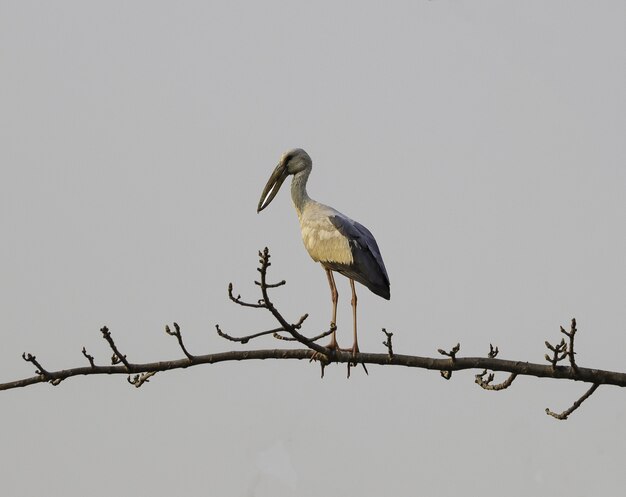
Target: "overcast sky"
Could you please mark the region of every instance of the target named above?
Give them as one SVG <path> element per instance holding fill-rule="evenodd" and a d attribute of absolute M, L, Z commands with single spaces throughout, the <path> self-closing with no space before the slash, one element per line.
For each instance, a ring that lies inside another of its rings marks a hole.
<path fill-rule="evenodd" d="M 268 244 L 273 254 L 272 279 L 287 278 L 288 287 L 274 291 L 275 303 L 291 320 L 310 312 L 305 332 L 314 335 L 329 326 L 330 298 L 324 271 L 305 252 L 287 187 L 260 216 L 255 209 L 262 189 L 283 151 L 297 146 L 309 151 L 314 163 L 308 194 L 366 225 L 378 240 L 390 277 L 392 299 L 387 303 L 359 285 L 360 347 L 365 352 L 383 352 L 381 327 L 393 331 L 396 352 L 430 357 L 460 341 L 462 355 L 486 355 L 490 342 L 499 345 L 502 358 L 542 362 L 545 340 L 559 341 L 559 326 L 578 318 L 578 364 L 626 372 L 626 63 L 626 2 L 539 1 L 267 2 L 0 2 L 0 382 L 33 375 L 33 368 L 19 357 L 30 351 L 50 370 L 84 365 L 83 346 L 103 365 L 111 355 L 98 330 L 106 324 L 131 362 L 181 358 L 176 341 L 162 332 L 165 323 L 180 322 L 191 353 L 289 346 L 267 338 L 239 347 L 215 336 L 214 324 L 235 335 L 275 326 L 268 314 L 236 307 L 225 296 L 229 281 L 246 298 L 256 299 L 257 251 Z M 520 377 L 507 392 L 480 391 L 471 372 L 459 373 L 446 383 L 437 372 L 373 366 L 346 379 L 345 366 L 330 366 L 321 381 L 317 364 L 268 361 L 223 364 L 161 374 L 137 391 L 122 377 L 88 377 L 0 393 L 3 428 L 0 434 L 0 492 L 9 496 L 200 495 L 239 496 L 369 496 L 418 494 L 502 496 L 617 495 L 625 485 L 626 393 L 616 387 L 602 387 L 565 423 L 548 418 L 543 409 L 565 410 L 588 386 L 571 382 Z M 339 344 L 349 345 L 351 325 L 348 281 L 339 276 Z"/>

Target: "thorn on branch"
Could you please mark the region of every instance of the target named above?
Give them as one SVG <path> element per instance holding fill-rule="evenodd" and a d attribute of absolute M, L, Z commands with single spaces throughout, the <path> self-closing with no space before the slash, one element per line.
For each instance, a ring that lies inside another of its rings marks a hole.
<path fill-rule="evenodd" d="M 546 414 L 555 418 L 559 420 L 566 420 L 575 410 L 579 408 L 582 403 L 587 399 L 596 391 L 600 384 L 596 383 L 577 400 L 574 403 L 570 408 L 560 413 L 556 413 L 552 411 L 548 408 L 545 409 Z"/>
<path fill-rule="evenodd" d="M 330 364 L 329 358 L 325 355 L 318 352 L 314 351 L 309 360 L 309 363 L 316 361 L 319 361 L 321 368 L 321 374 L 320 378 L 322 379 L 324 378 L 325 368 L 328 364 Z M 282 337 L 283 339 L 286 337 Z"/>
<path fill-rule="evenodd" d="M 347 364 L 347 379 L 350 379 L 351 373 L 351 368 L 354 367 L 358 367 L 359 362 L 355 361 L 348 361 Z M 367 376 L 369 373 L 365 365 L 366 364 L 362 362 L 359 364 L 361 364 Z"/>
<path fill-rule="evenodd" d="M 156 371 L 146 372 L 141 374 L 137 374 L 131 379 L 130 374 L 127 378 L 127 382 L 139 389 L 144 383 L 149 383 L 149 378 L 155 375 Z"/>
<path fill-rule="evenodd" d="M 503 390 L 509 387 L 515 379 L 517 377 L 517 373 L 512 373 L 506 380 L 501 383 L 497 384 L 491 384 L 494 379 L 494 374 L 492 373 L 487 374 L 488 371 L 485 369 L 482 373 L 475 375 L 475 382 L 482 388 L 486 390 L 494 391 L 498 391 Z M 485 375 L 488 377 L 485 379 Z"/>
<path fill-rule="evenodd" d="M 97 367 L 95 365 L 94 358 L 92 355 L 88 354 L 85 347 L 83 347 L 82 350 L 82 354 L 86 357 L 89 362 L 91 367 L 93 368 Z"/>
<path fill-rule="evenodd" d="M 108 328 L 105 325 L 101 330 L 103 337 L 108 343 L 113 352 L 111 359 L 111 363 L 114 365 L 121 362 L 125 365 L 127 369 L 130 369 L 130 365 L 126 358 L 126 355 L 122 355 L 119 351 L 114 341 Z"/>
<path fill-rule="evenodd" d="M 175 331 L 171 331 L 168 325 L 165 326 L 165 331 L 168 335 L 176 337 L 178 341 L 179 345 L 183 352 L 190 361 L 194 360 L 194 356 L 188 352 L 183 342 L 182 336 L 179 325 L 175 321 L 173 324 Z"/>
<path fill-rule="evenodd" d="M 393 333 L 391 332 L 387 332 L 385 328 L 382 328 L 382 332 L 386 335 L 386 340 L 381 343 L 386 347 L 387 347 L 389 359 L 393 357 L 393 350 L 392 339 Z"/>
<path fill-rule="evenodd" d="M 49 380 L 50 376 L 49 372 L 37 361 L 36 356 L 34 356 L 29 353 L 23 352 L 22 357 L 25 361 L 33 364 L 37 369 L 35 374 L 42 376 L 44 379 Z"/>

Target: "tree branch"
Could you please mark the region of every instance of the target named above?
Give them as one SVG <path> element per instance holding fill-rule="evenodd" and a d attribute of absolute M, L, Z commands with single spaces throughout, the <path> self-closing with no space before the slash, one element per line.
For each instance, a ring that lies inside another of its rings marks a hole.
<path fill-rule="evenodd" d="M 176 337 L 178 342 L 181 349 L 188 359 L 192 360 L 193 356 L 187 350 L 185 346 L 182 338 L 182 334 L 180 330 L 180 326 L 175 322 L 173 323 L 174 329 L 172 332 L 168 325 L 165 326 L 165 331 L 168 335 Z M 148 381 L 147 379 L 143 381 Z"/>
<path fill-rule="evenodd" d="M 546 341 L 546 346 L 552 353 L 545 356 L 549 364 L 544 364 L 507 360 L 497 358 L 499 349 L 491 344 L 487 357 L 459 357 L 460 343 L 449 350 L 437 349 L 446 358 L 436 358 L 396 354 L 392 346 L 392 334 L 383 328 L 385 353 L 354 353 L 328 349 L 314 342 L 319 339 L 332 333 L 335 329 L 332 323 L 328 331 L 324 331 L 311 338 L 304 335 L 300 331 L 308 315 L 304 314 L 293 325 L 279 312 L 270 298 L 269 291 L 286 285 L 284 280 L 274 284 L 266 283 L 267 270 L 271 266 L 269 252 L 266 247 L 259 255 L 261 281 L 254 281 L 260 288 L 262 298 L 255 303 L 244 302 L 239 295 L 234 296 L 231 283 L 228 288 L 228 295 L 231 301 L 241 306 L 269 311 L 279 324 L 277 328 L 240 337 L 234 337 L 225 333 L 216 325 L 217 332 L 223 338 L 243 344 L 270 334 L 279 339 L 296 341 L 306 347 L 298 349 L 272 349 L 242 350 L 192 356 L 186 349 L 179 326 L 174 322 L 174 332 L 166 325 L 166 333 L 177 338 L 178 344 L 185 357 L 168 361 L 141 363 L 131 363 L 119 350 L 106 326 L 101 329 L 102 335 L 113 352 L 112 365 L 97 366 L 94 359 L 83 346 L 82 355 L 90 362 L 88 366 L 53 371 L 43 368 L 34 355 L 23 353 L 23 359 L 37 367 L 35 376 L 0 384 L 0 390 L 7 390 L 42 383 L 57 385 L 62 381 L 75 376 L 108 375 L 127 375 L 127 382 L 136 387 L 141 387 L 156 373 L 208 364 L 217 364 L 222 362 L 273 359 L 282 360 L 289 359 L 319 361 L 322 368 L 322 378 L 325 367 L 332 363 L 348 364 L 348 376 L 351 366 L 359 363 L 386 366 L 399 366 L 437 371 L 450 380 L 453 371 L 472 370 L 482 370 L 475 378 L 475 382 L 484 390 L 499 391 L 508 388 L 518 376 L 530 376 L 591 383 L 591 388 L 568 409 L 558 414 L 546 408 L 547 414 L 558 419 L 566 419 L 602 385 L 626 386 L 626 373 L 581 367 L 576 363 L 574 355 L 574 336 L 577 331 L 576 321 L 572 320 L 569 333 L 562 328 L 560 332 L 568 338 L 568 343 L 564 338 L 556 346 Z M 505 372 L 511 375 L 500 384 L 493 384 L 494 372 Z M 569 366 L 559 364 L 569 357 Z"/>
<path fill-rule="evenodd" d="M 572 412 L 579 408 L 582 403 L 587 399 L 596 391 L 600 384 L 596 383 L 576 401 L 574 403 L 570 408 L 560 413 L 556 413 L 552 411 L 548 408 L 545 409 L 546 414 L 560 420 L 566 420 Z M 571 369 L 576 369 L 575 367 Z"/>
<path fill-rule="evenodd" d="M 345 363 L 357 361 L 367 364 L 400 366 L 437 371 L 489 370 L 514 373 L 520 376 L 533 376 L 539 378 L 547 378 L 577 381 L 601 385 L 610 385 L 626 387 L 626 373 L 579 367 L 577 374 L 570 366 L 562 366 L 555 370 L 549 365 L 517 361 L 476 357 L 457 358 L 454 363 L 447 359 L 395 354 L 390 358 L 388 353 L 358 353 L 355 358 L 351 352 L 340 352 L 334 355 L 333 362 Z M 200 365 L 236 361 L 278 359 L 311 360 L 316 352 L 310 349 L 260 349 L 258 350 L 241 350 L 194 356 L 192 360 L 186 358 L 167 361 L 130 364 L 128 370 L 125 365 L 105 366 L 87 366 L 48 372 L 47 378 L 39 375 L 0 384 L 0 390 L 7 390 L 45 382 L 55 379 L 64 380 L 75 376 L 129 374 L 138 374 L 148 372 L 159 372 L 187 368 Z"/>

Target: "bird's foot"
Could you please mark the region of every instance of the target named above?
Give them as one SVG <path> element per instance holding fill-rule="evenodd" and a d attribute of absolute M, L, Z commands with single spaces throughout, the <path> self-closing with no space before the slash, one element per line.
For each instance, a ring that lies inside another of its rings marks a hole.
<path fill-rule="evenodd" d="M 350 352 L 352 355 L 352 360 L 348 361 L 347 368 L 348 368 L 347 375 L 348 379 L 350 376 L 350 371 L 352 367 L 357 367 L 359 364 L 357 357 L 360 351 L 357 343 L 355 343 L 352 348 L 340 349 L 343 352 Z M 369 375 L 368 371 L 365 365 L 362 361 L 361 364 L 366 374 Z"/>
<path fill-rule="evenodd" d="M 358 344 L 354 344 L 351 348 L 341 348 L 337 347 L 337 351 L 338 350 L 342 352 L 351 352 L 354 358 L 359 354 L 359 349 Z"/>
<path fill-rule="evenodd" d="M 339 347 L 339 346 L 335 335 L 333 331 L 330 342 L 324 347 L 334 352 L 344 350 Z M 331 323 L 331 327 L 335 327 L 333 323 Z"/>

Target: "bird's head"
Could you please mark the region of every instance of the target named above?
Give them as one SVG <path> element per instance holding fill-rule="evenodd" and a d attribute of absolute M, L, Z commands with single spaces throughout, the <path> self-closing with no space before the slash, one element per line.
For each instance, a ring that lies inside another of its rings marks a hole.
<path fill-rule="evenodd" d="M 312 168 L 312 161 L 309 155 L 302 149 L 297 148 L 284 153 L 269 179 L 263 191 L 258 205 L 257 212 L 259 212 L 268 206 L 277 194 L 282 184 L 289 175 L 294 175 L 306 170 Z"/>

